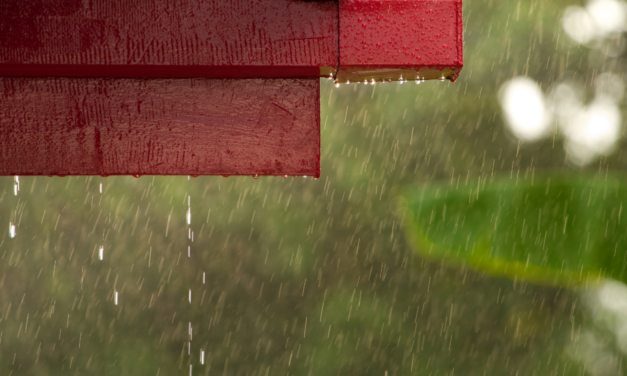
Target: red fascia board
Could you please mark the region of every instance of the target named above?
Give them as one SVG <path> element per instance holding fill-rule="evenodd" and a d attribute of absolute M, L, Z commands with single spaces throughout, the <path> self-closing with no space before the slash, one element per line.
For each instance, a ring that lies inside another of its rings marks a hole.
<path fill-rule="evenodd" d="M 338 3 L 334 1 L 270 0 L 160 0 L 138 1 L 101 0 L 88 2 L 73 0 L 4 0 L 0 6 L 0 76 L 178 77 L 214 77 L 218 78 L 271 77 L 318 77 L 329 72 L 329 67 L 336 67 L 338 59 Z"/>
<path fill-rule="evenodd" d="M 306 66 L 206 66 L 152 65 L 83 65 L 61 64 L 0 64 L 0 76 L 49 77 L 94 77 L 139 78 L 269 78 L 281 78 L 320 77 L 321 71 L 320 67 Z"/>
<path fill-rule="evenodd" d="M 368 79 L 399 80 L 401 76 L 405 79 L 425 78 L 429 79 L 448 78 L 454 80 L 463 66 L 463 35 L 462 0 L 340 0 L 340 70 L 337 77 L 340 82 Z"/>
<path fill-rule="evenodd" d="M 290 175 L 305 175 L 318 177 L 320 173 L 320 123 L 319 78 L 290 79 L 167 79 L 40 78 L 0 78 L 0 175 Z"/>

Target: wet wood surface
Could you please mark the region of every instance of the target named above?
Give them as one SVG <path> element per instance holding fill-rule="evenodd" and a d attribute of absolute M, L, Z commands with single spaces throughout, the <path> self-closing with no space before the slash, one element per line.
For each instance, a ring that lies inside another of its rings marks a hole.
<path fill-rule="evenodd" d="M 114 79 L 56 78 L 5 78 L 0 78 L 0 175 L 143 175 L 150 174 L 205 175 L 303 175 L 320 176 L 319 79 Z"/>
<path fill-rule="evenodd" d="M 338 66 L 338 3 L 334 1 L 270 0 L 161 0 L 140 1 L 96 0 L 3 0 L 0 5 L 0 76 L 76 76 L 99 77 L 291 77 L 320 76 L 320 67 Z"/>

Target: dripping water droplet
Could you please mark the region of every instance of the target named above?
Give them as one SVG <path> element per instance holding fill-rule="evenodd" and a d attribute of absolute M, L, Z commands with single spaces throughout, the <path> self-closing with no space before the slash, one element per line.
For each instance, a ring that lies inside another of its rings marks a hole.
<path fill-rule="evenodd" d="M 14 179 L 14 194 L 16 197 L 20 188 L 20 185 L 19 176 L 15 176 Z"/>

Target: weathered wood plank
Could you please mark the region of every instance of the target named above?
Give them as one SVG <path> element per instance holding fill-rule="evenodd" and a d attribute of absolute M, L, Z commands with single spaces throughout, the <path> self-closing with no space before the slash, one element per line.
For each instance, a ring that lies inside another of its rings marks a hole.
<path fill-rule="evenodd" d="M 371 80 L 411 80 L 418 78 L 433 79 L 456 79 L 463 65 L 463 33 L 462 0 L 340 0 L 340 68 L 337 78 L 339 82 Z"/>
<path fill-rule="evenodd" d="M 157 174 L 210 175 L 305 175 L 320 176 L 319 79 L 117 79 L 57 78 L 8 78 L 0 78 L 0 175 L 134 175 Z"/>
<path fill-rule="evenodd" d="M 71 76 L 112 77 L 287 77 L 319 76 L 331 72 L 327 67 L 337 67 L 338 55 L 338 3 L 334 1 L 305 2 L 300 0 L 160 0 L 138 1 L 102 0 L 3 0 L 0 4 L 0 76 Z"/>

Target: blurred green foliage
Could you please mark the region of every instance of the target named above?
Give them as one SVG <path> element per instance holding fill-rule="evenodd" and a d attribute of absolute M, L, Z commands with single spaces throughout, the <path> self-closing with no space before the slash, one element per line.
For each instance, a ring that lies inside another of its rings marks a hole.
<path fill-rule="evenodd" d="M 592 177 L 575 173 L 571 175 L 554 174 L 543 176 L 529 176 L 524 179 L 513 176 L 492 181 L 460 182 L 453 181 L 439 185 L 407 188 L 401 201 L 407 235 L 425 258 L 440 259 L 464 265 L 495 275 L 539 283 L 553 284 L 568 287 L 596 285 L 608 278 L 626 282 L 625 268 L 627 264 L 627 236 L 621 225 L 623 202 L 627 202 L 627 190 L 624 179 L 617 177 Z"/>

